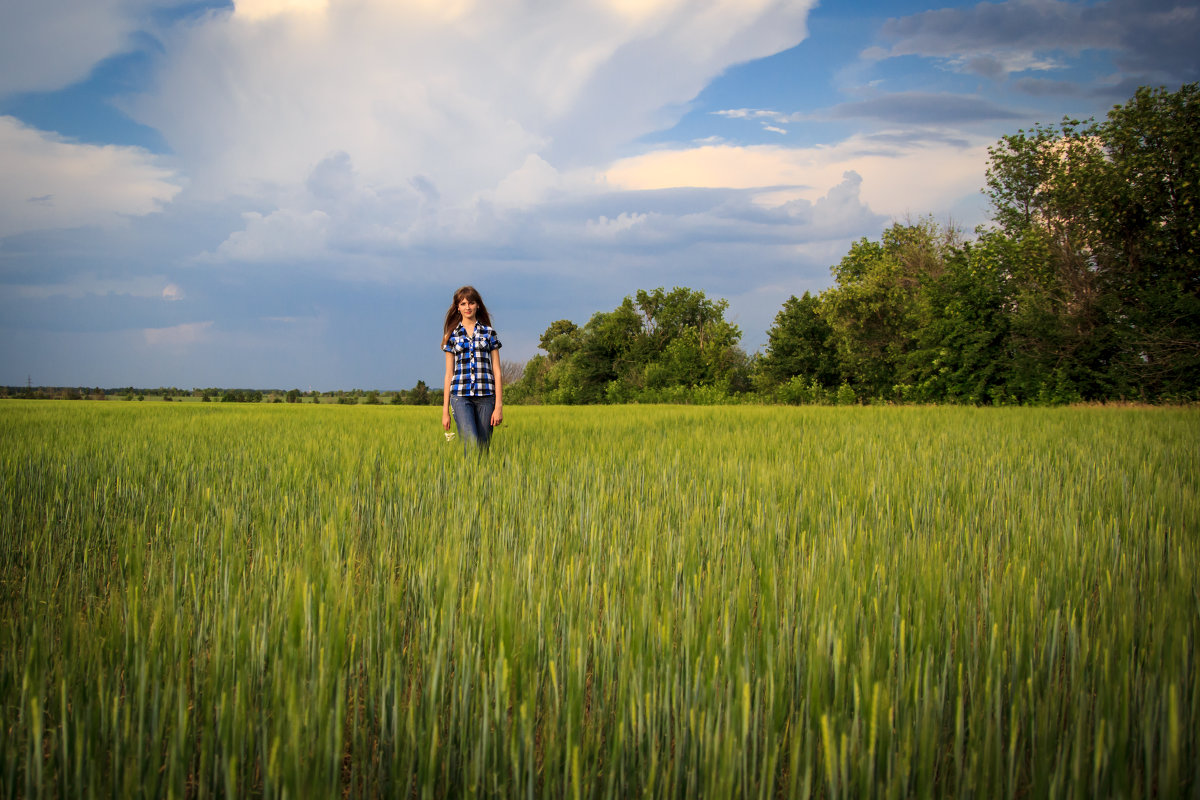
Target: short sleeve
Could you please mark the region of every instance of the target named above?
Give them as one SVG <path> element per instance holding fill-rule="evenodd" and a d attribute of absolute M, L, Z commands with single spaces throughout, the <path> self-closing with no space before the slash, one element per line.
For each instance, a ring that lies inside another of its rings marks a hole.
<path fill-rule="evenodd" d="M 497 350 L 502 347 L 502 343 L 494 330 L 489 332 L 489 350 Z"/>

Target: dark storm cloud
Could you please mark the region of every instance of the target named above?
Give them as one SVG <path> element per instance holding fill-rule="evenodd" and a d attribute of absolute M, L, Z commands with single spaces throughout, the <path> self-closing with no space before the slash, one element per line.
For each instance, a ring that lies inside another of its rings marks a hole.
<path fill-rule="evenodd" d="M 1086 50 L 1111 50 L 1114 63 L 1122 72 L 1139 74 L 1145 80 L 1173 82 L 1194 80 L 1200 72 L 1200 61 L 1195 57 L 1196 41 L 1200 40 L 1200 9 L 1195 2 L 1176 0 L 1112 0 L 1092 5 L 1058 0 L 1011 0 L 999 3 L 982 3 L 970 8 L 941 9 L 889 20 L 880 33 L 890 44 L 888 56 L 915 55 L 946 58 L 956 63 L 962 71 L 994 78 L 1010 72 L 1052 66 L 1044 60 L 1058 53 L 1077 54 Z"/>
<path fill-rule="evenodd" d="M 1110 6 L 1114 24 L 1120 32 L 1121 46 L 1115 61 L 1122 71 L 1149 75 L 1165 81 L 1179 82 L 1196 80 L 1200 75 L 1200 59 L 1196 57 L 1197 43 L 1200 39 L 1200 6 L 1193 2 L 1186 3 L 1160 0 L 1113 0 Z"/>
<path fill-rule="evenodd" d="M 883 37 L 894 42 L 890 50 L 891 55 L 915 55 L 949 57 L 970 56 L 993 50 L 1033 50 L 1112 46 L 1115 42 L 1114 32 L 1092 28 L 1084 31 L 1079 21 L 1084 7 L 1078 4 L 1053 0 L 1035 0 L 1031 2 L 982 3 L 970 8 L 946 8 L 889 20 L 882 28 Z"/>

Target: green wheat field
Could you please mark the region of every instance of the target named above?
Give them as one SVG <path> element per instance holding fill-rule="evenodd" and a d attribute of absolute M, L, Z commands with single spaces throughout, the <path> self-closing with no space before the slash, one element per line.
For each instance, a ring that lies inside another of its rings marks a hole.
<path fill-rule="evenodd" d="M 459 440 L 443 441 L 439 408 L 5 401 L 0 407 L 0 765 L 2 797 L 1006 797 L 1195 797 L 1200 791 L 1200 411 L 1180 409 L 510 407 L 488 459 L 464 458 Z"/>

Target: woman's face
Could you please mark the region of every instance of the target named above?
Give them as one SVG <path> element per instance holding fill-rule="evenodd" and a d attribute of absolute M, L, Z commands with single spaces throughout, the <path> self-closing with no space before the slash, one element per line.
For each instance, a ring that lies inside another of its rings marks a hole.
<path fill-rule="evenodd" d="M 463 297 L 458 304 L 458 309 L 463 319 L 474 321 L 477 309 L 477 303 L 468 297 Z"/>

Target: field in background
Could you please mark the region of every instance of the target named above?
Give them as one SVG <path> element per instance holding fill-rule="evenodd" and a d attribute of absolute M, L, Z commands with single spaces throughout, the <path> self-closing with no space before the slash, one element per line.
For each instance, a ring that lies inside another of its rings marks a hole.
<path fill-rule="evenodd" d="M 464 459 L 459 441 L 444 443 L 436 408 L 7 401 L 0 408 L 0 769 L 2 794 L 201 796 L 810 796 L 1177 796 L 1200 792 L 1200 413 L 1173 409 L 510 407 L 488 460 Z"/>

